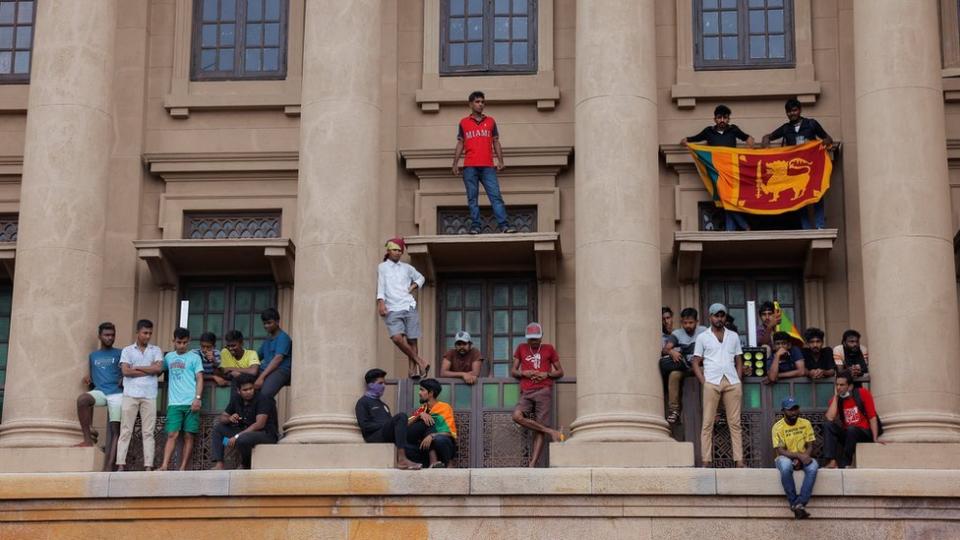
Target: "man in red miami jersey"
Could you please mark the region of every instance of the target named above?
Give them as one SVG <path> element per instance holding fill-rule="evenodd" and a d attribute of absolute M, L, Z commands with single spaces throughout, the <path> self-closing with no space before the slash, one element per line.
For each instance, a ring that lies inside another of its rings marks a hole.
<path fill-rule="evenodd" d="M 468 98 L 471 114 L 460 121 L 458 126 L 457 143 L 451 172 L 456 176 L 460 175 L 459 159 L 465 151 L 463 177 L 471 220 L 470 234 L 479 234 L 482 230 L 478 200 L 479 194 L 479 185 L 482 184 L 490 202 L 500 233 L 515 233 L 516 229 L 509 224 L 497 177 L 497 171 L 502 170 L 504 165 L 498 130 L 495 120 L 491 117 L 484 115 L 485 99 L 483 92 L 473 91 Z M 494 163 L 494 151 L 497 159 L 496 167 Z"/>

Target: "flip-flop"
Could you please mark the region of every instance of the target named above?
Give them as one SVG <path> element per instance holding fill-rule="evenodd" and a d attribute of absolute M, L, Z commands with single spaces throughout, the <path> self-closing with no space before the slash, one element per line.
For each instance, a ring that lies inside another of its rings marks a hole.
<path fill-rule="evenodd" d="M 431 464 L 429 468 L 433 469 L 442 468 L 446 468 L 446 465 L 442 462 L 438 462 Z"/>
<path fill-rule="evenodd" d="M 423 377 L 429 376 L 428 375 L 429 373 L 432 365 L 428 364 L 427 365 L 423 370 Z"/>
<path fill-rule="evenodd" d="M 417 463 L 413 463 L 413 464 L 405 466 L 399 466 L 398 468 L 401 470 L 421 470 L 422 466 L 421 464 Z"/>

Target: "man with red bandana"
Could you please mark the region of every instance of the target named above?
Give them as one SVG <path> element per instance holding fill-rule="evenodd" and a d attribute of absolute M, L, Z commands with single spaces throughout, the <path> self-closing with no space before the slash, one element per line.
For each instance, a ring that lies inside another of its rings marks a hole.
<path fill-rule="evenodd" d="M 419 356 L 417 342 L 421 333 L 419 316 L 416 307 L 416 300 L 412 293 L 424 284 L 425 278 L 412 266 L 399 260 L 406 248 L 402 238 L 393 238 L 386 242 L 386 253 L 383 261 L 378 267 L 377 303 L 379 315 L 383 317 L 392 342 L 409 360 L 409 377 L 416 379 L 426 375 L 430 369 L 430 364 Z"/>

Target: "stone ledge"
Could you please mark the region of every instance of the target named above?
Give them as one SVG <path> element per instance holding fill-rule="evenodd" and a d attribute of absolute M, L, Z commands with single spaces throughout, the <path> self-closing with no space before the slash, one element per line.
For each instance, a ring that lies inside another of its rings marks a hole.
<path fill-rule="evenodd" d="M 252 469 L 388 469 L 394 467 L 396 450 L 392 444 L 372 444 L 360 442 L 358 443 L 323 444 L 278 444 L 260 445 L 254 448 L 252 459 Z"/>
<path fill-rule="evenodd" d="M 867 469 L 940 469 L 945 470 L 960 469 L 960 443 L 902 443 L 890 444 L 862 443 L 857 445 L 856 463 L 859 467 Z"/>
<path fill-rule="evenodd" d="M 573 441 L 566 443 L 550 443 L 550 463 L 553 468 L 614 467 L 632 468 L 655 467 L 691 467 L 694 463 L 694 447 L 692 442 L 578 442 Z"/>
<path fill-rule="evenodd" d="M 104 458 L 104 453 L 98 446 L 86 447 L 5 448 L 0 448 L 0 473 L 92 472 L 101 470 Z"/>

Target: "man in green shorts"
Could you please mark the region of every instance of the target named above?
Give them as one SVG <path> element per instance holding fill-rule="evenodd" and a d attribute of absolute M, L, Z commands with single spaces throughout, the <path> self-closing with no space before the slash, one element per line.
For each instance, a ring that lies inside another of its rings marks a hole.
<path fill-rule="evenodd" d="M 164 368 L 168 373 L 168 389 L 166 421 L 167 438 L 164 451 L 163 462 L 158 470 L 167 470 L 180 433 L 184 431 L 184 441 L 181 456 L 180 471 L 186 470 L 191 458 L 195 434 L 199 433 L 200 423 L 200 412 L 203 383 L 203 367 L 201 358 L 194 351 L 189 351 L 190 331 L 184 328 L 178 328 L 174 333 L 174 351 L 167 353 L 164 359 Z"/>
<path fill-rule="evenodd" d="M 100 346 L 97 350 L 90 353 L 88 358 L 89 370 L 88 375 L 83 378 L 84 387 L 93 389 L 83 393 L 77 398 L 77 412 L 83 438 L 76 446 L 87 447 L 94 445 L 91 427 L 93 421 L 94 407 L 106 406 L 108 411 L 108 421 L 107 425 L 108 437 L 104 447 L 107 455 L 102 470 L 107 473 L 112 470 L 116 457 L 120 428 L 122 397 L 123 397 L 121 384 L 123 376 L 119 363 L 122 351 L 114 347 L 116 332 L 114 324 L 110 322 L 99 324 L 98 335 Z"/>

